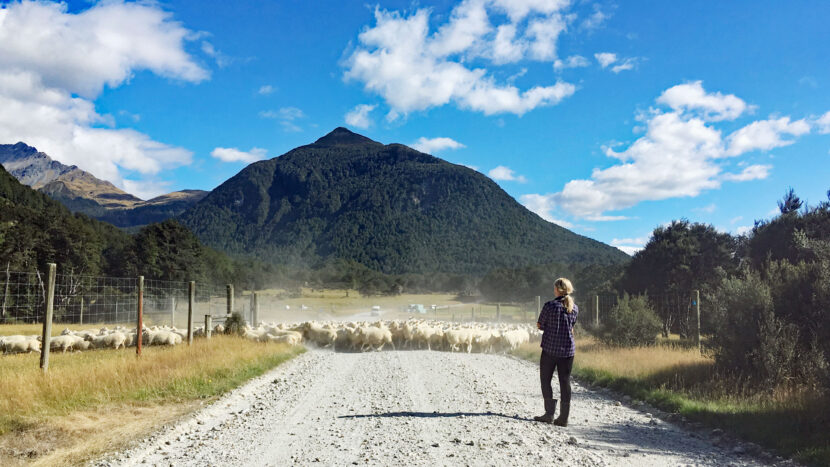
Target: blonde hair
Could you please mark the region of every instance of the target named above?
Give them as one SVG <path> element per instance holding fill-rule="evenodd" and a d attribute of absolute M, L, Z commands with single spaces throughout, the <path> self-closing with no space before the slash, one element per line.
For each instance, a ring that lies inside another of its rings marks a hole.
<path fill-rule="evenodd" d="M 572 283 L 566 278 L 558 278 L 554 283 L 556 293 L 560 293 L 563 297 L 563 302 L 569 314 L 573 311 L 574 301 L 571 295 L 574 291 Z"/>

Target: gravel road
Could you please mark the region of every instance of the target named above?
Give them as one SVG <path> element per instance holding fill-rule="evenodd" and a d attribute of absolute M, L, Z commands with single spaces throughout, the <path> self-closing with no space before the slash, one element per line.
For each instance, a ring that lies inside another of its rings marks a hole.
<path fill-rule="evenodd" d="M 712 442 L 709 432 L 692 432 L 620 403 L 606 393 L 574 385 L 570 427 L 563 428 L 531 421 L 542 410 L 537 365 L 500 355 L 413 351 L 357 353 L 337 353 L 326 350 L 311 350 L 236 390 L 173 427 L 166 428 L 131 449 L 98 461 L 97 465 L 289 465 L 516 465 L 543 464 L 600 466 L 605 465 L 769 465 L 771 457 L 750 456 L 742 445 Z"/>

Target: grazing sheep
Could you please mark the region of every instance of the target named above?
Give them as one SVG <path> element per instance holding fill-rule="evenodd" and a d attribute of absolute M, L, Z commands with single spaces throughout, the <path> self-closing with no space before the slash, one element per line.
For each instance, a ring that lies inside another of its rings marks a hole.
<path fill-rule="evenodd" d="M 14 353 L 20 353 L 39 352 L 41 349 L 41 343 L 38 339 L 38 336 L 30 336 L 15 335 L 11 336 L 0 337 L 0 348 L 5 354 Z"/>
<path fill-rule="evenodd" d="M 173 332 L 164 330 L 156 330 L 156 331 L 144 329 L 142 341 L 146 345 L 174 345 L 181 344 L 182 340 L 181 336 Z"/>
<path fill-rule="evenodd" d="M 111 348 L 116 349 L 121 348 L 125 348 L 126 337 L 123 333 L 115 331 L 105 335 L 97 336 L 87 336 L 86 340 L 90 342 L 90 348 Z"/>
<path fill-rule="evenodd" d="M 51 337 L 50 342 L 50 350 L 55 351 L 59 350 L 64 353 L 68 350 L 70 351 L 77 350 L 80 345 L 79 342 L 84 342 L 84 339 L 73 335 L 61 335 L 57 336 Z"/>

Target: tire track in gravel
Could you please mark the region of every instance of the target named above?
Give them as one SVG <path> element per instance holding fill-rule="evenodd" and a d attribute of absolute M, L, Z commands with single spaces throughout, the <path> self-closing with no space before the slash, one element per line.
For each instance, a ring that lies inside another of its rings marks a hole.
<path fill-rule="evenodd" d="M 570 426 L 565 429 L 528 420 L 542 409 L 536 364 L 498 355 L 417 351 L 338 353 L 326 350 L 311 350 L 231 393 L 182 422 L 145 440 L 141 447 L 115 454 L 96 465 L 322 465 L 501 465 L 556 464 L 594 466 L 617 465 L 760 465 L 758 459 L 733 454 L 687 431 L 616 402 L 602 393 L 575 384 Z"/>

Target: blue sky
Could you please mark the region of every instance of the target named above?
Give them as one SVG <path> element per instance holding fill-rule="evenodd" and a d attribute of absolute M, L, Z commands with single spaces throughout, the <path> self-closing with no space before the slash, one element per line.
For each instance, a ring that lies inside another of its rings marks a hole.
<path fill-rule="evenodd" d="M 769 217 L 788 186 L 812 203 L 825 199 L 830 183 L 830 35 L 830 3 L 824 1 L 624 2 L 545 0 L 469 0 L 461 2 L 261 2 L 173 1 L 161 3 L 3 2 L 0 24 L 0 143 L 26 141 L 60 161 L 77 165 L 144 198 L 187 187 L 210 190 L 254 160 L 276 157 L 341 125 L 384 143 L 401 142 L 489 175 L 522 204 L 547 219 L 630 252 L 643 244 L 655 226 L 683 217 L 738 234 L 759 219 Z"/>

